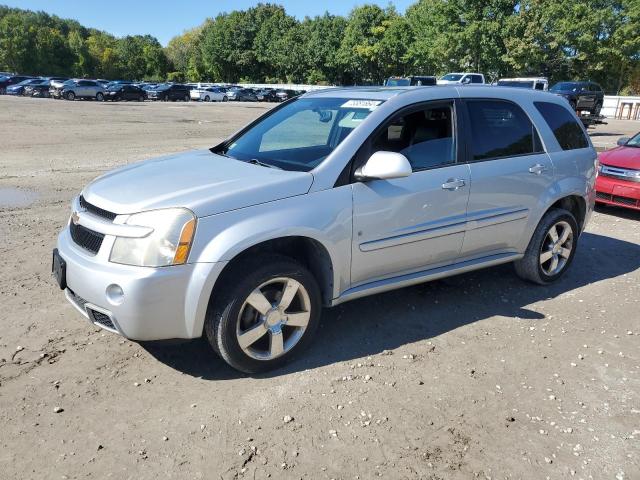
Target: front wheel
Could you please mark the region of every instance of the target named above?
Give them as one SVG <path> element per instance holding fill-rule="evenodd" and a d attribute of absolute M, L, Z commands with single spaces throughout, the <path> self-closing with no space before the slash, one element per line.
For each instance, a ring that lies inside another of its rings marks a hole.
<path fill-rule="evenodd" d="M 209 96 L 207 96 L 209 95 L 205 96 L 204 100 L 205 102 L 209 102 L 211 101 Z"/>
<path fill-rule="evenodd" d="M 305 267 L 289 257 L 278 255 L 271 255 L 244 262 L 232 271 L 222 287 L 226 290 L 214 292 L 205 323 L 206 337 L 213 348 L 230 366 L 247 373 L 256 373 L 271 370 L 281 366 L 299 351 L 306 347 L 318 326 L 321 312 L 320 290 L 314 277 Z"/>
<path fill-rule="evenodd" d="M 189 95 L 185 95 L 183 98 L 184 103 L 185 102 L 189 102 L 190 101 L 190 97 Z"/>
<path fill-rule="evenodd" d="M 96 100 L 101 102 L 104 101 L 104 94 L 100 92 L 99 91 L 96 95 Z"/>
<path fill-rule="evenodd" d="M 525 280 L 542 285 L 548 284 L 557 280 L 566 272 L 574 257 L 578 241 L 579 231 L 575 217 L 568 211 L 563 209 L 552 209 L 545 214 L 534 232 L 523 258 L 515 262 L 515 269 L 518 276 Z"/>
<path fill-rule="evenodd" d="M 76 99 L 74 98 L 76 97 L 74 92 L 68 92 L 66 95 L 67 100 L 68 100 L 72 101 Z"/>
<path fill-rule="evenodd" d="M 222 101 L 223 102 L 228 102 L 229 100 L 227 96 L 225 96 L 227 95 L 223 96 Z"/>

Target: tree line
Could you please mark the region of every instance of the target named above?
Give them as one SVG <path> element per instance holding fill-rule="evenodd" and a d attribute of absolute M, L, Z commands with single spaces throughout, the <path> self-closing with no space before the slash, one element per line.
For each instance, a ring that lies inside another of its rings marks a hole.
<path fill-rule="evenodd" d="M 568 79 L 589 79 L 599 82 L 607 92 L 640 93 L 640 0 L 419 0 L 402 15 L 392 6 L 365 5 L 354 8 L 347 17 L 326 14 L 298 20 L 277 4 L 260 4 L 246 10 L 224 13 L 206 20 L 200 26 L 175 37 L 164 47 L 151 35 L 137 35 L 118 38 L 106 32 L 84 27 L 77 22 L 38 12 L 0 6 L 0 69 L 25 73 L 147 80 L 247 82 L 281 82 L 342 85 L 361 84 L 381 84 L 385 78 L 394 75 L 439 75 L 451 71 L 478 71 L 493 79 L 508 76 L 547 76 L 553 81 Z"/>

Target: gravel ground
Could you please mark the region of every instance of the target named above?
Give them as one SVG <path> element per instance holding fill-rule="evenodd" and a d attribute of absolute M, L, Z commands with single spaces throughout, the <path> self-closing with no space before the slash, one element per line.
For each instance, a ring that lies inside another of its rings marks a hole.
<path fill-rule="evenodd" d="M 50 256 L 57 233 L 68 219 L 70 199 L 91 179 L 114 166 L 166 153 L 210 146 L 270 107 L 262 104 L 112 104 L 0 97 L 0 299 L 0 479 L 45 479 L 74 478 L 155 479 L 301 478 L 306 479 L 485 479 L 639 479 L 640 470 L 640 214 L 617 209 L 598 209 L 582 238 L 574 264 L 561 282 L 549 287 L 534 287 L 518 280 L 508 265 L 358 300 L 324 312 L 319 335 L 308 353 L 281 371 L 251 378 L 237 373 L 212 354 L 203 341 L 136 344 L 87 324 L 69 304 L 50 278 Z M 637 122 L 612 121 L 591 132 L 600 147 L 614 144 L 617 137 L 640 129 Z"/>

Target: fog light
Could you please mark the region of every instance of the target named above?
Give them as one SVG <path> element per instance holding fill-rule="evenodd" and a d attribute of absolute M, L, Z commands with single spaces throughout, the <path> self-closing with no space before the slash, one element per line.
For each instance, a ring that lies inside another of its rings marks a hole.
<path fill-rule="evenodd" d="M 122 289 L 118 284 L 112 284 L 107 287 L 106 291 L 106 295 L 107 299 L 111 304 L 116 305 L 121 305 L 124 300 L 124 293 Z"/>

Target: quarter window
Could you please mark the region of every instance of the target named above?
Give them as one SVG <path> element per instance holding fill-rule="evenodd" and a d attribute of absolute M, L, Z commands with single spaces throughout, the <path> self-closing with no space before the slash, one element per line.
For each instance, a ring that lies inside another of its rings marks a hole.
<path fill-rule="evenodd" d="M 535 127 L 521 108 L 513 103 L 493 100 L 472 100 L 467 103 L 470 121 L 471 133 L 471 152 L 473 161 L 534 154 L 544 152 Z"/>
<path fill-rule="evenodd" d="M 408 113 L 398 117 L 388 123 L 372 140 L 372 153 L 379 151 L 390 151 L 403 154 L 410 161 L 413 171 L 417 171 L 449 164 L 455 163 L 455 143 L 454 139 L 453 108 L 452 104 L 441 104 Z"/>
<path fill-rule="evenodd" d="M 554 134 L 558 142 L 563 150 L 569 150 L 587 148 L 589 144 L 582 127 L 578 123 L 568 109 L 563 106 L 554 103 L 544 102 L 535 102 L 534 104 Z"/>

